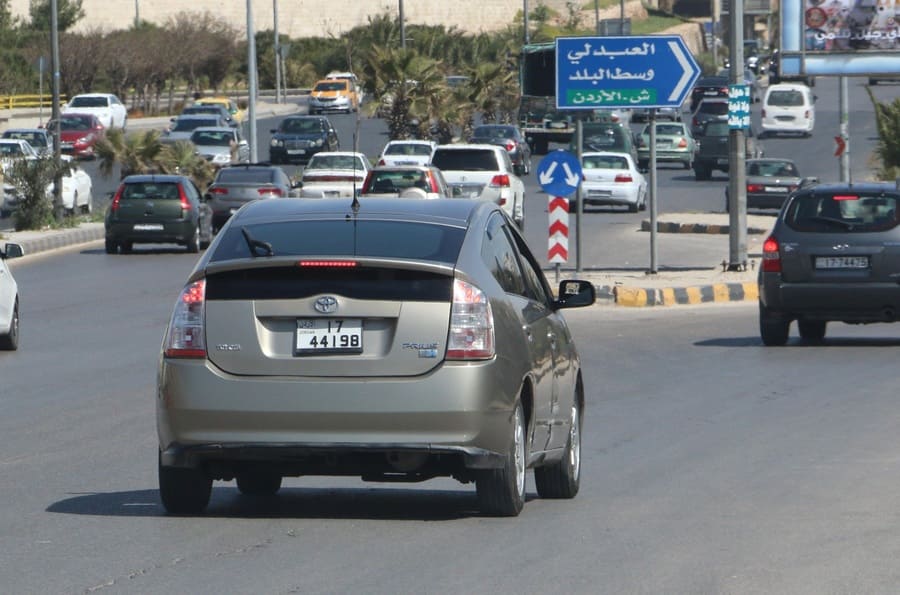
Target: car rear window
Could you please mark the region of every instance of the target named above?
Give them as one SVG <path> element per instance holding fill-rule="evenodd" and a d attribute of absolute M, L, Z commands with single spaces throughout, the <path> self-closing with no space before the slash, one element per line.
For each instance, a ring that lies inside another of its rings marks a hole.
<path fill-rule="evenodd" d="M 273 175 L 271 170 L 259 168 L 226 168 L 220 170 L 215 183 L 269 183 L 273 180 Z"/>
<path fill-rule="evenodd" d="M 718 115 L 724 115 L 728 113 L 728 103 L 719 101 L 720 102 L 711 102 L 707 101 L 700 104 L 698 108 L 698 113 Z"/>
<path fill-rule="evenodd" d="M 390 155 L 407 155 L 430 156 L 432 152 L 431 146 L 418 143 L 396 143 L 388 146 L 385 151 L 385 154 Z"/>
<path fill-rule="evenodd" d="M 707 123 L 703 131 L 703 135 L 711 137 L 716 136 L 728 136 L 730 130 L 727 122 L 716 121 Z"/>
<path fill-rule="evenodd" d="M 319 220 L 261 223 L 243 226 L 234 225 L 227 230 L 217 246 L 211 260 L 217 262 L 248 258 L 251 253 L 241 229 L 245 229 L 253 239 L 269 243 L 275 256 L 321 257 L 367 257 L 423 260 L 455 264 L 466 231 L 458 227 L 428 223 L 363 219 L 357 220 L 342 220 Z"/>
<path fill-rule="evenodd" d="M 33 146 L 38 147 L 38 146 L 42 147 L 47 146 L 47 140 L 46 136 L 36 133 L 12 131 L 8 131 L 4 133 L 3 138 L 20 139 L 25 140 Z"/>
<path fill-rule="evenodd" d="M 898 225 L 897 208 L 900 195 L 884 193 L 870 194 L 856 192 L 851 190 L 834 193 L 814 192 L 797 195 L 788 205 L 785 212 L 785 222 L 789 227 L 798 231 L 827 233 L 846 232 L 861 232 L 882 231 L 893 228 Z"/>
<path fill-rule="evenodd" d="M 126 183 L 120 196 L 120 200 L 137 200 L 146 199 L 161 200 L 180 200 L 180 195 L 178 185 L 174 182 L 139 182 L 135 183 Z"/>
<path fill-rule="evenodd" d="M 772 177 L 783 176 L 798 177 L 798 171 L 792 162 L 782 162 L 772 161 L 770 162 L 751 162 L 747 163 L 747 167 L 746 174 L 750 176 L 757 176 Z"/>
<path fill-rule="evenodd" d="M 495 153 L 493 151 L 481 149 L 470 149 L 444 150 L 438 149 L 433 156 L 432 163 L 441 170 L 450 171 L 495 171 L 499 169 Z"/>
<path fill-rule="evenodd" d="M 372 177 L 369 186 L 369 192 L 378 194 L 389 193 L 396 193 L 411 187 L 418 187 L 427 190 L 430 188 L 424 171 L 382 170 L 372 172 Z"/>
<path fill-rule="evenodd" d="M 589 169 L 629 169 L 626 158 L 618 156 L 585 156 L 583 159 L 583 167 Z"/>
<path fill-rule="evenodd" d="M 82 108 L 99 108 L 108 107 L 109 103 L 107 97 L 76 97 L 71 100 L 70 105 L 71 107 Z"/>
<path fill-rule="evenodd" d="M 684 129 L 682 125 L 678 124 L 656 124 L 656 133 L 662 135 L 685 135 Z M 649 126 L 645 132 L 649 135 Z"/>
<path fill-rule="evenodd" d="M 783 107 L 787 107 L 804 106 L 804 98 L 801 92 L 794 90 L 778 90 L 770 92 L 767 102 L 768 105 Z"/>
<path fill-rule="evenodd" d="M 178 117 L 174 123 L 172 130 L 177 131 L 191 131 L 198 127 L 205 126 L 214 126 L 218 121 L 214 118 L 204 118 L 182 117 Z"/>

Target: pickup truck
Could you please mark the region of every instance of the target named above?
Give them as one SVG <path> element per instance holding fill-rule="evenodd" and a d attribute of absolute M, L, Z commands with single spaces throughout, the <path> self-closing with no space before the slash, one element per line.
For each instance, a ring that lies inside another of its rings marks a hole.
<path fill-rule="evenodd" d="M 694 159 L 693 167 L 696 180 L 710 180 L 713 170 L 719 170 L 727 173 L 729 169 L 729 143 L 730 131 L 727 121 L 709 121 L 703 127 L 701 133 L 697 138 L 699 149 Z M 764 150 L 752 128 L 745 130 L 745 159 L 764 157 Z"/>

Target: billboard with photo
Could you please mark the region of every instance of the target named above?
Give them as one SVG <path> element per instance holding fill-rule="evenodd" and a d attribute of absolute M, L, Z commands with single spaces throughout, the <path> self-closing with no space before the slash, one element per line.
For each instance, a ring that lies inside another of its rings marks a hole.
<path fill-rule="evenodd" d="M 900 0 L 781 0 L 781 29 L 782 74 L 831 75 L 900 74 Z"/>

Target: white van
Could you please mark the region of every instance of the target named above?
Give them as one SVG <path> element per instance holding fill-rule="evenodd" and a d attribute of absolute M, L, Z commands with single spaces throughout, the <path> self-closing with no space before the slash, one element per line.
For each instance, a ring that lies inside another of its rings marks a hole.
<path fill-rule="evenodd" d="M 781 83 L 768 86 L 766 91 L 761 114 L 761 124 L 762 132 L 760 136 L 779 133 L 799 133 L 805 136 L 811 136 L 815 121 L 815 97 L 808 86 L 796 83 Z"/>

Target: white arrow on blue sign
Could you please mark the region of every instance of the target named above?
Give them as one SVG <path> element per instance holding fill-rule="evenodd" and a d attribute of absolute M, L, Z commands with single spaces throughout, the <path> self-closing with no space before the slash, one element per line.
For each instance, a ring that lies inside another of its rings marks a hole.
<path fill-rule="evenodd" d="M 540 161 L 536 173 L 541 188 L 547 193 L 553 196 L 564 197 L 574 193 L 580 184 L 582 177 L 582 168 L 575 154 L 562 150 L 557 150 L 549 153 Z"/>
<path fill-rule="evenodd" d="M 558 109 L 588 109 L 622 107 L 680 107 L 702 71 L 680 36 L 654 36 L 590 37 L 562 37 L 556 39 L 556 100 Z"/>

